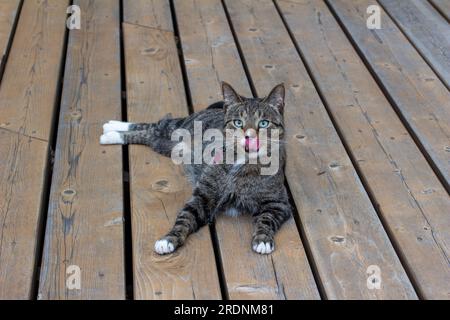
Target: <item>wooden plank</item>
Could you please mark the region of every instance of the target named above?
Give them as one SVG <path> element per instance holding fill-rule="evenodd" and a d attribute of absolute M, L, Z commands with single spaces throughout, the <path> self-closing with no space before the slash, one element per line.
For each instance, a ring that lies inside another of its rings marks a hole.
<path fill-rule="evenodd" d="M 122 154 L 122 147 L 103 147 L 99 145 L 99 138 L 102 132 L 102 123 L 107 119 L 121 119 L 121 98 L 119 0 L 78 0 L 73 3 L 81 7 L 82 29 L 70 32 L 64 84 L 53 175 L 39 288 L 39 299 L 125 299 L 125 291 L 123 207 Z M 70 273 L 66 274 L 69 266 L 78 266 L 81 271 L 81 290 L 72 290 L 65 285 Z"/>
<path fill-rule="evenodd" d="M 318 299 L 319 295 L 294 220 L 290 219 L 276 236 L 276 251 L 270 256 L 261 256 L 252 252 L 251 245 L 252 226 L 250 217 L 241 216 L 237 219 L 228 217 L 219 217 L 216 225 L 217 235 L 227 292 L 230 299 Z M 243 95 L 252 96 L 243 67 L 220 0 L 213 1 L 207 0 L 181 0 L 175 2 L 176 13 L 179 26 L 191 95 L 195 110 L 200 110 L 212 103 L 223 99 L 221 91 L 221 80 L 231 82 Z"/>
<path fill-rule="evenodd" d="M 384 8 L 422 55 L 425 60 L 426 60 L 448 88 L 450 88 L 450 25 L 432 6 L 429 2 L 422 0 L 412 0 L 408 1 L 394 0 L 381 0 L 380 2 Z"/>
<path fill-rule="evenodd" d="M 50 134 L 59 79 L 63 51 L 67 2 L 57 0 L 44 2 L 32 0 L 24 4 L 11 52 L 0 89 L 0 154 L 0 195 L 0 299 L 31 299 L 37 253 L 39 227 L 45 197 L 44 192 L 45 178 L 47 174 L 47 164 Z"/>
<path fill-rule="evenodd" d="M 287 103 L 285 108 L 287 157 L 286 176 L 299 212 L 301 222 L 327 298 L 332 299 L 415 299 L 416 294 L 397 256 L 338 136 L 298 54 L 272 1 L 267 0 L 255 2 L 250 0 L 233 0 L 226 3 L 235 30 L 254 84 L 259 92 L 267 92 L 275 83 L 284 82 L 287 88 Z M 370 266 L 378 266 L 382 272 L 382 282 L 379 290 L 370 290 L 367 285 L 367 271 Z"/>
<path fill-rule="evenodd" d="M 400 249 L 408 268 L 424 298 L 431 299 L 450 299 L 450 270 L 449 266 L 450 234 L 450 198 L 392 108 L 341 29 L 324 2 L 311 0 L 295 3 L 291 1 L 278 1 L 281 11 L 301 50 L 305 61 L 308 65 L 353 157 L 357 160 L 359 169 L 371 192 L 394 240 Z"/>
<path fill-rule="evenodd" d="M 62 48 L 64 44 L 66 12 L 68 1 L 61 1 L 53 0 L 44 2 L 35 0 L 24 3 L 6 68 L 3 77 L 3 81 L 0 91 L 0 101 L 1 119 L 7 119 L 7 121 L 0 121 L 0 128 L 21 133 L 44 140 L 49 140 L 55 101 L 55 93 L 59 82 L 60 64 L 63 52 Z M 22 103 L 18 103 L 18 96 Z"/>
<path fill-rule="evenodd" d="M 449 191 L 450 175 L 450 91 L 444 86 L 440 80 L 383 10 L 380 12 L 383 26 L 380 30 L 367 30 L 365 13 L 367 7 L 377 3 L 372 0 L 361 0 L 357 2 L 349 0 L 328 0 L 330 5 L 358 47 L 367 63 L 398 110 L 416 136 L 422 147 L 436 168 L 448 192 Z"/>
<path fill-rule="evenodd" d="M 0 76 L 3 69 L 3 62 L 4 58 L 7 53 L 8 46 L 11 40 L 11 36 L 18 11 L 21 0 L 0 0 Z"/>
<path fill-rule="evenodd" d="M 171 12 L 169 0 L 123 0 L 124 22 L 169 31 L 173 31 L 173 23 L 171 17 Z"/>
<path fill-rule="evenodd" d="M 182 169 L 174 164 L 171 160 L 157 154 L 148 148 L 140 146 L 130 146 L 130 177 L 133 239 L 134 289 L 135 299 L 221 299 L 221 293 L 211 236 L 208 228 L 204 228 L 189 238 L 187 243 L 170 258 L 153 253 L 153 244 L 170 230 L 180 209 L 191 196 L 192 189 L 188 181 L 184 177 Z M 128 111 L 129 121 L 136 122 L 156 122 L 169 112 L 175 117 L 188 116 L 188 111 L 178 53 L 173 33 L 128 24 L 124 24 Z"/>
<path fill-rule="evenodd" d="M 48 151 L 48 143 L 4 130 L 0 129 L 0 179 L 0 266 L 0 300 L 32 299 L 33 275 L 35 265 L 39 220 L 42 208 L 43 190 L 45 180 Z"/>
<path fill-rule="evenodd" d="M 225 81 L 240 89 L 240 94 L 248 97 L 252 95 L 235 42 L 226 18 L 222 5 L 216 0 L 210 2 L 188 0 L 190 1 L 175 1 L 175 6 L 182 44 L 186 69 L 189 81 L 190 92 L 195 110 L 199 111 L 218 101 L 223 99 L 220 82 Z"/>
<path fill-rule="evenodd" d="M 450 22 L 450 1 L 446 0 L 429 0 L 431 4 L 433 4 L 438 11 L 445 17 L 448 22 Z"/>

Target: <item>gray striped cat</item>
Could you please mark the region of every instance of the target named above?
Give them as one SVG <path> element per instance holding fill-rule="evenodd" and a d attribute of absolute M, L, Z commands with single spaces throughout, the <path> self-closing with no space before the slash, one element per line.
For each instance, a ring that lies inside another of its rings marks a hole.
<path fill-rule="evenodd" d="M 201 121 L 203 133 L 210 129 L 218 129 L 224 132 L 231 130 L 242 133 L 243 141 L 233 141 L 233 144 L 243 144 L 245 158 L 237 160 L 233 163 L 206 163 L 185 165 L 185 171 L 193 186 L 193 196 L 179 212 L 175 224 L 170 232 L 155 244 L 155 251 L 159 254 L 169 254 L 184 244 L 189 235 L 197 231 L 202 227 L 214 221 L 216 214 L 222 212 L 235 216 L 246 213 L 252 215 L 254 223 L 254 230 L 251 249 L 260 254 L 271 254 L 274 249 L 274 236 L 284 222 L 291 217 L 291 208 L 284 182 L 284 173 L 285 153 L 283 141 L 284 128 L 283 113 L 285 101 L 285 88 L 282 84 L 275 87 L 266 98 L 246 98 L 238 94 L 229 84 L 222 83 L 224 101 L 214 104 L 207 109 L 193 114 L 185 118 L 174 119 L 167 117 L 156 123 L 144 123 L 140 124 L 112 121 L 104 125 L 104 133 L 100 140 L 100 144 L 137 144 L 149 146 L 156 152 L 169 157 L 173 155 L 173 149 L 179 142 L 172 139 L 173 133 L 179 129 L 185 129 L 194 135 L 194 124 Z M 267 130 L 269 138 L 265 147 L 270 150 L 276 145 L 279 157 L 279 165 L 274 174 L 268 175 L 261 174 L 264 164 L 249 161 L 251 154 L 259 153 L 260 145 L 257 134 L 263 130 Z M 275 129 L 279 134 L 279 140 L 271 139 L 270 133 Z"/>

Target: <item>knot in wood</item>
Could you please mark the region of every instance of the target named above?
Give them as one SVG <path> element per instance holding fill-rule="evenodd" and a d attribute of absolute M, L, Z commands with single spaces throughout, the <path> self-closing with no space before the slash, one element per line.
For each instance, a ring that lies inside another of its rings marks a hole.
<path fill-rule="evenodd" d="M 334 236 L 330 238 L 331 241 L 335 243 L 341 243 L 345 242 L 345 238 L 341 236 Z"/>
<path fill-rule="evenodd" d="M 73 200 L 76 195 L 76 191 L 72 189 L 66 189 L 61 192 L 61 194 L 63 202 L 68 203 L 72 202 Z"/>
<path fill-rule="evenodd" d="M 170 187 L 169 181 L 164 179 L 160 179 L 162 180 L 159 180 L 154 183 L 153 182 L 152 188 L 157 191 L 168 191 Z"/>

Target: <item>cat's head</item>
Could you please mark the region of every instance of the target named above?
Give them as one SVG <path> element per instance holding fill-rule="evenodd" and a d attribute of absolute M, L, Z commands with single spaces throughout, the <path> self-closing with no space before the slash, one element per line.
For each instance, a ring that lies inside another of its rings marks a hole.
<path fill-rule="evenodd" d="M 263 98 L 246 98 L 240 95 L 228 84 L 223 81 L 222 86 L 224 99 L 225 117 L 225 129 L 240 129 L 246 131 L 252 129 L 257 132 L 261 129 L 278 129 L 284 132 L 284 121 L 283 117 L 285 102 L 285 88 L 284 84 L 280 84 L 273 88 L 267 97 Z"/>
<path fill-rule="evenodd" d="M 285 102 L 285 89 L 284 84 L 277 85 L 265 98 L 246 98 L 240 95 L 227 83 L 223 83 L 222 87 L 224 99 L 224 103 L 225 117 L 224 122 L 225 130 L 241 130 L 246 139 L 241 143 L 245 144 L 246 151 L 259 151 L 260 145 L 258 138 L 260 136 L 260 131 L 265 130 L 269 136 L 269 141 L 274 128 L 277 132 L 280 140 L 284 137 L 284 121 L 283 117 Z"/>

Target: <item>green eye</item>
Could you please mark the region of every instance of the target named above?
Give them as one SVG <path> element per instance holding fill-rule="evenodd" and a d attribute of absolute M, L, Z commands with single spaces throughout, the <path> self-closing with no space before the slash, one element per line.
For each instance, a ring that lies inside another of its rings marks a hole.
<path fill-rule="evenodd" d="M 268 128 L 270 124 L 271 123 L 267 120 L 263 120 L 259 122 L 259 128 Z"/>
<path fill-rule="evenodd" d="M 243 121 L 241 120 L 234 120 L 233 122 L 235 127 L 238 128 L 243 128 Z"/>

